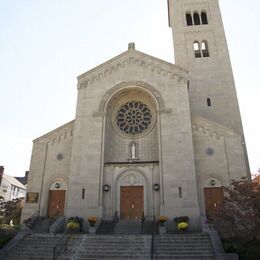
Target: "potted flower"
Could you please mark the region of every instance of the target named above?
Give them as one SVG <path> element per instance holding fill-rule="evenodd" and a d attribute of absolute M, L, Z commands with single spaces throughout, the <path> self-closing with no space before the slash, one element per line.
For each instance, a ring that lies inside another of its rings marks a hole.
<path fill-rule="evenodd" d="M 97 221 L 97 217 L 95 216 L 90 216 L 89 218 L 88 216 L 88 221 L 90 226 L 89 228 L 89 232 L 90 234 L 94 234 L 96 233 L 96 229 L 95 225 Z"/>
<path fill-rule="evenodd" d="M 82 226 L 82 222 L 80 218 L 78 217 L 70 217 L 68 220 L 67 227 L 70 231 L 77 232 L 79 232 L 80 231 Z"/>
<path fill-rule="evenodd" d="M 90 216 L 89 218 L 88 216 L 88 221 L 91 227 L 94 227 L 96 222 L 97 222 L 97 217 L 95 216 Z"/>
<path fill-rule="evenodd" d="M 167 220 L 168 218 L 165 216 L 159 216 L 158 220 L 160 225 L 160 226 L 164 226 L 164 224 Z"/>
<path fill-rule="evenodd" d="M 159 222 L 159 234 L 165 234 L 166 232 L 166 227 L 164 223 L 166 222 L 168 218 L 165 216 L 159 216 L 158 220 Z"/>
<path fill-rule="evenodd" d="M 189 225 L 188 223 L 189 219 L 189 217 L 187 216 L 182 216 L 178 217 L 175 217 L 174 220 L 177 225 L 178 230 L 182 232 L 187 230 Z"/>
<path fill-rule="evenodd" d="M 177 227 L 179 231 L 183 231 L 187 230 L 188 226 L 188 223 L 186 222 L 181 222 L 177 224 Z"/>

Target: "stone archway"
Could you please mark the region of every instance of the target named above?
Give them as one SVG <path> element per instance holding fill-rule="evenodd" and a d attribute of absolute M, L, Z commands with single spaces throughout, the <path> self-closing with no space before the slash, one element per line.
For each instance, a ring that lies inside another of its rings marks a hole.
<path fill-rule="evenodd" d="M 146 214 L 147 210 L 147 182 L 144 176 L 140 173 L 136 171 L 125 171 L 118 179 L 116 185 L 117 189 L 116 196 L 116 201 L 117 211 L 119 212 L 120 218 L 125 219 L 137 219 L 141 218 L 143 214 Z"/>
<path fill-rule="evenodd" d="M 207 180 L 206 181 L 204 187 L 204 196 L 205 212 L 207 217 L 210 218 L 216 218 L 221 217 L 224 211 L 224 192 L 222 183 L 217 179 L 215 178 L 211 178 Z"/>
<path fill-rule="evenodd" d="M 52 182 L 49 189 L 48 210 L 47 215 L 48 217 L 52 217 L 56 218 L 62 216 L 64 216 L 65 205 L 66 197 L 67 185 L 65 181 L 61 179 L 59 179 L 52 181 Z"/>

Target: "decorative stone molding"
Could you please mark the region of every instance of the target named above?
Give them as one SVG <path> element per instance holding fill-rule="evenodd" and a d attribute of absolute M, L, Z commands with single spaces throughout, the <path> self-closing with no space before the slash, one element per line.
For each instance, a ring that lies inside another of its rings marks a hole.
<path fill-rule="evenodd" d="M 136 51 L 132 49 L 130 51 L 126 52 L 127 54 L 131 53 L 132 55 L 121 60 L 118 60 L 115 58 L 110 61 L 110 64 L 106 63 L 78 77 L 78 89 L 85 88 L 97 81 L 110 75 L 117 71 L 126 67 L 132 64 L 135 64 L 150 71 L 150 72 L 158 74 L 167 77 L 171 79 L 176 79 L 179 81 L 188 82 L 188 72 L 182 68 L 176 65 L 169 63 L 163 61 L 153 57 L 140 52 Z M 125 56 L 124 52 L 121 56 Z"/>
<path fill-rule="evenodd" d="M 143 181 L 138 175 L 134 174 L 129 174 L 123 178 L 120 183 L 120 186 L 142 186 L 144 185 Z"/>
<path fill-rule="evenodd" d="M 53 145 L 72 138 L 73 134 L 74 122 L 74 120 L 70 122 L 48 133 L 38 138 L 33 141 L 34 143 L 41 142 L 48 143 L 49 145 Z"/>
<path fill-rule="evenodd" d="M 239 132 L 221 125 L 215 122 L 213 122 L 207 119 L 197 115 L 192 115 L 192 127 L 193 133 L 197 132 L 198 133 L 209 136 L 213 138 L 219 139 L 224 138 L 228 136 L 235 135 L 242 137 L 241 133 Z"/>
<path fill-rule="evenodd" d="M 212 34 L 213 32 L 213 30 L 211 29 L 202 28 L 200 27 L 201 28 L 196 28 L 196 26 L 191 27 L 193 28 L 187 28 L 186 33 L 187 34 L 194 34 L 192 33 L 196 34 L 201 33 L 205 33 Z"/>
<path fill-rule="evenodd" d="M 105 114 L 105 108 L 108 101 L 112 96 L 120 90 L 129 86 L 130 87 L 140 87 L 146 90 L 153 95 L 155 99 L 157 102 L 159 108 L 158 111 L 163 112 L 171 112 L 171 110 L 170 108 L 166 108 L 165 105 L 164 101 L 160 93 L 153 87 L 149 84 L 145 82 L 141 81 L 129 81 L 127 82 L 122 82 L 118 84 L 112 88 L 107 91 L 100 102 L 98 111 L 94 113 L 94 115 L 99 116 L 104 116 Z"/>

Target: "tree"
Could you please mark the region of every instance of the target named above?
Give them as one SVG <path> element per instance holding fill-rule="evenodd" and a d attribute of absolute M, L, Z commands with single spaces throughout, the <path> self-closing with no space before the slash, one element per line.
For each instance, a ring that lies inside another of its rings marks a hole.
<path fill-rule="evenodd" d="M 244 241 L 249 241 L 255 239 L 259 233 L 260 217 L 260 184 L 256 182 L 257 183 L 252 183 L 245 180 L 240 181 L 233 181 L 230 187 L 224 189 L 224 197 L 225 209 L 219 225 L 216 226 L 223 238 L 231 237 L 241 239 Z"/>
<path fill-rule="evenodd" d="M 20 221 L 21 211 L 22 210 L 21 205 L 21 199 L 16 199 L 9 201 L 5 201 L 3 197 L 1 195 L 0 198 L 0 223 L 1 225 L 6 224 L 10 225 L 11 220 L 14 222 L 12 223 L 18 225 Z"/>

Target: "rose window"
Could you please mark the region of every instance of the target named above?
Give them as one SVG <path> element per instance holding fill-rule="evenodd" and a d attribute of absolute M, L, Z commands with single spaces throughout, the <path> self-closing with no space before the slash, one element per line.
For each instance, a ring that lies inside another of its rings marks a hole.
<path fill-rule="evenodd" d="M 117 125 L 122 132 L 133 135 L 142 133 L 144 131 L 148 128 L 151 123 L 152 116 L 151 111 L 145 104 L 139 101 L 131 101 L 121 106 L 117 113 L 116 117 L 116 121 Z"/>

